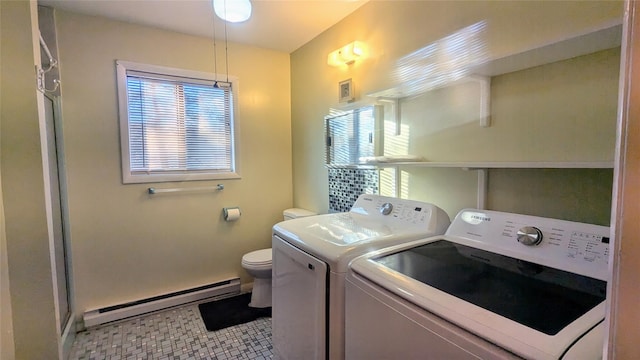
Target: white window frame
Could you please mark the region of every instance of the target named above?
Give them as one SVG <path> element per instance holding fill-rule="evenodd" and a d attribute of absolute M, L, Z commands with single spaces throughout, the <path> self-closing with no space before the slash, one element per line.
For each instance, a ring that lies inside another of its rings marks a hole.
<path fill-rule="evenodd" d="M 200 180 L 240 179 L 238 155 L 239 133 L 237 103 L 239 82 L 237 77 L 174 68 L 117 60 L 116 64 L 117 72 L 117 83 L 119 106 L 120 139 L 121 147 L 122 179 L 124 184 Z M 135 71 L 156 74 L 160 76 L 170 76 L 194 80 L 194 82 L 202 81 L 213 82 L 217 81 L 226 83 L 227 77 L 232 89 L 231 120 L 232 125 L 231 134 L 232 147 L 231 152 L 231 163 L 232 171 L 228 172 L 212 171 L 192 171 L 188 170 L 173 172 L 149 172 L 143 173 L 131 171 L 129 133 L 129 122 L 127 88 L 127 71 Z"/>

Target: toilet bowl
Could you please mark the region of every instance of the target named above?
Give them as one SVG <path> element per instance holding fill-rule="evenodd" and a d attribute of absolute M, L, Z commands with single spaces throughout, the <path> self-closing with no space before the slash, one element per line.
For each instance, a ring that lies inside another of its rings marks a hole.
<path fill-rule="evenodd" d="M 272 262 L 272 252 L 271 248 L 249 252 L 242 257 L 242 265 L 249 275 L 253 276 L 253 286 L 250 307 L 262 308 L 271 306 L 271 294 Z"/>
<path fill-rule="evenodd" d="M 253 277 L 253 286 L 251 298 L 250 307 L 261 308 L 271 307 L 272 297 L 272 248 L 253 251 L 243 255 L 241 264 L 247 273 Z M 316 213 L 303 209 L 296 208 L 288 209 L 283 212 L 284 220 L 288 220 L 308 216 L 316 215 Z"/>

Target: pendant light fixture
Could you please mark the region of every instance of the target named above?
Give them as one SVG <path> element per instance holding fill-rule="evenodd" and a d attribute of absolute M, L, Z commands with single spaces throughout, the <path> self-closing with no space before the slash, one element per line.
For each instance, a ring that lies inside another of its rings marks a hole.
<path fill-rule="evenodd" d="M 215 88 L 219 88 L 217 78 L 217 61 L 216 40 L 216 30 L 215 19 L 216 15 L 214 14 L 212 19 L 213 27 L 213 45 L 214 65 L 214 83 L 213 87 Z"/>
<path fill-rule="evenodd" d="M 225 20 L 224 24 L 224 28 L 225 46 L 225 56 L 226 76 L 226 86 L 230 86 L 229 79 L 229 72 L 228 67 L 229 69 L 228 48 L 227 29 L 227 23 Z M 226 3 L 226 0 L 223 1 Z"/>
<path fill-rule="evenodd" d="M 236 23 L 245 21 L 249 19 L 251 15 L 252 10 L 252 6 L 250 0 L 212 0 L 213 2 L 214 10 L 217 16 L 226 21 Z"/>
<path fill-rule="evenodd" d="M 217 69 L 217 59 L 216 36 L 216 30 L 215 19 L 216 15 L 224 19 L 226 14 L 225 12 L 228 8 L 224 6 L 227 1 L 238 1 L 236 0 L 221 0 L 222 5 L 223 3 L 222 12 L 222 16 L 216 11 L 215 5 L 217 0 L 213 0 L 214 8 L 214 12 L 217 14 L 214 14 L 212 24 L 213 22 L 213 37 L 214 59 L 214 71 L 215 75 L 213 88 L 227 88 L 231 87 L 231 83 L 229 81 L 229 73 L 228 44 L 227 29 L 226 20 L 224 23 L 224 31 L 225 53 L 226 79 L 226 81 L 218 81 L 217 76 L 218 76 Z"/>

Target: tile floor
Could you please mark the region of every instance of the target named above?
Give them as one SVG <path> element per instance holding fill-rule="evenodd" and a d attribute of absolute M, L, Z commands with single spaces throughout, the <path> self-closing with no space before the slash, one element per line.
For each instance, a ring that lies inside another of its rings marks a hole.
<path fill-rule="evenodd" d="M 271 336 L 271 318 L 261 318 L 251 322 L 211 332 L 207 331 L 203 322 L 197 304 L 185 306 L 87 330 L 76 335 L 76 339 L 71 349 L 70 360 L 156 359 L 160 360 L 195 359 L 269 359 L 273 358 Z"/>

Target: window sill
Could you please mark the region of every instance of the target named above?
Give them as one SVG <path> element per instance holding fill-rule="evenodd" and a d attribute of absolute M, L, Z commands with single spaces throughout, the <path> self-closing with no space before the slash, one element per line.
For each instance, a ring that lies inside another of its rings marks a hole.
<path fill-rule="evenodd" d="M 183 174 L 138 174 L 140 175 L 125 174 L 122 180 L 124 184 L 155 183 L 168 182 L 200 181 L 211 180 L 224 180 L 241 179 L 240 173 L 235 172 L 230 173 L 205 173 Z"/>

